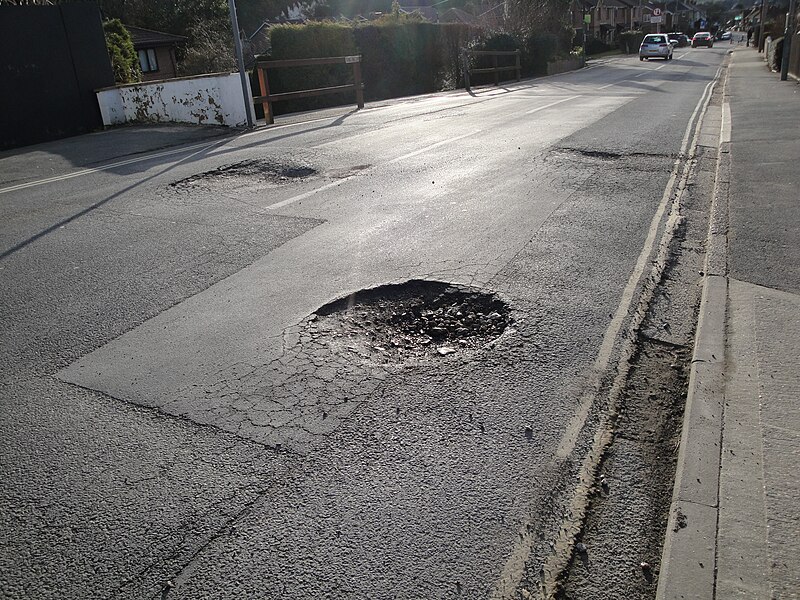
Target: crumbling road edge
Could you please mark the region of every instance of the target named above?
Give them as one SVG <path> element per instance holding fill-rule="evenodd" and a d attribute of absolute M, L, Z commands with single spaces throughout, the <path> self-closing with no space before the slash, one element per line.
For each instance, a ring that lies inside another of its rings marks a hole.
<path fill-rule="evenodd" d="M 719 480 L 724 402 L 724 376 L 728 279 L 727 263 L 728 204 L 730 180 L 730 109 L 726 101 L 727 73 L 725 68 L 718 109 L 719 119 L 706 124 L 707 133 L 718 136 L 717 162 L 707 242 L 704 282 L 697 328 L 672 501 L 664 544 L 659 581 L 656 596 L 657 600 L 668 600 L 691 597 L 714 598 L 716 563 L 716 540 L 719 504 Z M 729 65 L 730 55 L 723 66 Z"/>

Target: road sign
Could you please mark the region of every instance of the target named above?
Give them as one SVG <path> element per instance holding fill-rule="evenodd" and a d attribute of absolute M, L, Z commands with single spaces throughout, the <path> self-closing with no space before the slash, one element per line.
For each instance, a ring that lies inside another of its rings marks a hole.
<path fill-rule="evenodd" d="M 660 17 L 662 14 L 662 12 L 660 8 L 653 8 L 652 11 L 652 16 L 656 17 Z"/>
<path fill-rule="evenodd" d="M 653 24 L 658 24 L 662 23 L 663 16 L 659 15 L 657 16 L 651 16 L 650 19 L 650 23 Z"/>

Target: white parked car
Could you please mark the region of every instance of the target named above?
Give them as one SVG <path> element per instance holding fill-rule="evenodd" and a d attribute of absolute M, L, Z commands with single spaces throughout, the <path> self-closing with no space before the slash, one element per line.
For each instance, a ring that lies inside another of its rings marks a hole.
<path fill-rule="evenodd" d="M 651 58 L 662 58 L 666 60 L 672 60 L 673 56 L 673 47 L 668 38 L 667 34 L 647 34 L 640 45 L 639 54 L 640 61 Z"/>

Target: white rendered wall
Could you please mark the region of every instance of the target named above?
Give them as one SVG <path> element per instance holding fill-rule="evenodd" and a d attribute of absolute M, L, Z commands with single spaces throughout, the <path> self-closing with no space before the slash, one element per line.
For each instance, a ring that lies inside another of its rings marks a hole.
<path fill-rule="evenodd" d="M 219 125 L 234 127 L 247 125 L 247 117 L 239 73 L 229 74 L 225 73 L 119 86 L 96 91 L 104 126 L 136 121 L 141 122 L 177 122 Z M 248 81 L 248 96 L 252 96 Z"/>

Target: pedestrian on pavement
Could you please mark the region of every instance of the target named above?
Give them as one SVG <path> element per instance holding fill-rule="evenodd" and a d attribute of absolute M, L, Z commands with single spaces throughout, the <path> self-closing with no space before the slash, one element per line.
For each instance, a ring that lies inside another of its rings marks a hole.
<path fill-rule="evenodd" d="M 750 45 L 751 39 L 753 35 L 754 29 L 751 25 L 747 31 L 747 42 L 746 46 L 749 47 Z"/>

